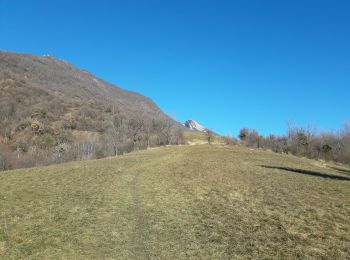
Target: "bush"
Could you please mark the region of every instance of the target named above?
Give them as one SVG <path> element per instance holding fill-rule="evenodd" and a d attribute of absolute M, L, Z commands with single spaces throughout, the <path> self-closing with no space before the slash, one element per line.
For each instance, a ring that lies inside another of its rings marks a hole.
<path fill-rule="evenodd" d="M 57 142 L 58 144 L 69 143 L 73 142 L 73 136 L 71 132 L 72 131 L 64 130 L 60 130 L 57 135 Z"/>
<path fill-rule="evenodd" d="M 31 114 L 31 118 L 34 119 L 46 119 L 48 115 L 48 113 L 47 109 L 43 108 L 36 108 L 35 110 L 34 108 Z"/>
<path fill-rule="evenodd" d="M 33 122 L 32 120 L 31 127 L 31 128 L 34 134 L 39 135 L 45 134 L 44 133 L 44 128 L 43 124 L 39 121 L 38 120 L 34 120 Z"/>
<path fill-rule="evenodd" d="M 60 127 L 64 129 L 69 129 L 73 130 L 77 128 L 77 124 L 75 120 L 71 119 L 72 120 L 68 120 L 60 121 Z"/>
<path fill-rule="evenodd" d="M 55 139 L 52 135 L 46 134 L 42 137 L 41 148 L 46 149 L 53 147 L 57 144 L 56 140 Z"/>

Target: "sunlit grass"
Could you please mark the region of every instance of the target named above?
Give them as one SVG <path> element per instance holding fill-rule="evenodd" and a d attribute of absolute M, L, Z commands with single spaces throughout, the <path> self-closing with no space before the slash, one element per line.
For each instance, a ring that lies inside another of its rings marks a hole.
<path fill-rule="evenodd" d="M 204 144 L 208 144 L 208 136 L 206 133 L 197 131 L 192 131 L 188 130 L 183 132 L 184 136 L 185 139 L 188 144 L 193 145 Z M 225 144 L 225 141 L 222 136 L 221 136 L 214 134 L 212 142 L 214 144 Z"/>
<path fill-rule="evenodd" d="M 103 259 L 108 258 L 131 259 L 202 259 L 277 258 L 281 259 L 308 258 L 347 259 L 350 255 L 350 181 L 329 178 L 333 176 L 349 177 L 345 168 L 341 171 L 336 167 L 310 160 L 240 147 L 234 147 L 201 145 L 197 146 L 166 147 L 137 152 L 116 158 L 71 163 L 47 167 L 4 172 L 0 173 L 0 258 L 38 258 Z M 300 170 L 318 174 L 322 176 L 303 174 Z M 281 170 L 282 166 L 291 170 Z"/>

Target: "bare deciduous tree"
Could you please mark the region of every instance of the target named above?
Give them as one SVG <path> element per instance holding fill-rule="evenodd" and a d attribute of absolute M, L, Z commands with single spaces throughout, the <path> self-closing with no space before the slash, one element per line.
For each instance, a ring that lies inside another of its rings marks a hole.
<path fill-rule="evenodd" d="M 212 130 L 208 129 L 206 129 L 207 140 L 209 145 L 211 145 L 214 139 L 215 134 L 214 133 Z"/>

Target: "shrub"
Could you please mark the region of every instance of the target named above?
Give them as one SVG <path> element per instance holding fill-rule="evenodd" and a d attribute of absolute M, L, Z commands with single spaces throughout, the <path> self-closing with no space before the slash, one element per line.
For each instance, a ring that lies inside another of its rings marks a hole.
<path fill-rule="evenodd" d="M 35 121 L 32 121 L 31 126 L 33 133 L 37 135 L 41 135 L 44 134 L 44 127 L 42 123 L 37 120 L 33 120 Z"/>
<path fill-rule="evenodd" d="M 56 145 L 57 144 L 55 139 L 52 135 L 46 134 L 44 135 L 43 135 L 41 144 L 41 148 L 45 149 L 50 148 Z"/>
<path fill-rule="evenodd" d="M 61 130 L 58 132 L 57 139 L 57 143 L 60 144 L 67 143 L 71 143 L 73 141 L 73 137 L 71 131 L 65 130 Z"/>
<path fill-rule="evenodd" d="M 48 113 L 47 109 L 43 108 L 36 108 L 35 110 L 34 108 L 31 114 L 31 118 L 33 119 L 37 118 L 38 119 L 46 119 L 48 114 Z"/>

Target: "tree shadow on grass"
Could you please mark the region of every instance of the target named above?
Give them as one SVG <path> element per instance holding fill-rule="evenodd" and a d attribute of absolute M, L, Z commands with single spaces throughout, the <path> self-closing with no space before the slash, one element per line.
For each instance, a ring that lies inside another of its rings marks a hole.
<path fill-rule="evenodd" d="M 271 166 L 265 165 L 261 165 L 261 167 L 269 169 L 275 169 L 292 172 L 306 175 L 319 177 L 323 178 L 327 178 L 335 180 L 350 181 L 350 178 L 342 176 L 334 175 L 327 174 L 314 171 L 307 170 L 294 168 L 286 167 Z"/>
<path fill-rule="evenodd" d="M 339 172 L 343 174 L 350 175 L 350 170 L 340 168 L 336 167 L 329 166 L 329 168 L 330 168 Z"/>

